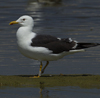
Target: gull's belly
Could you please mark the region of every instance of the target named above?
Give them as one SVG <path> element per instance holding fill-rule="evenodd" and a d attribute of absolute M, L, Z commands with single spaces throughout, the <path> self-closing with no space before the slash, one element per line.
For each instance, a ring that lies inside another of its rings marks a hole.
<path fill-rule="evenodd" d="M 59 54 L 52 54 L 52 52 L 46 48 L 42 47 L 34 47 L 26 49 L 22 47 L 17 46 L 19 47 L 18 48 L 21 54 L 31 59 L 33 59 L 41 61 L 50 61 L 57 60 L 65 56 L 66 55 L 68 55 L 64 52 Z"/>
<path fill-rule="evenodd" d="M 41 47 L 37 47 L 33 46 L 35 47 L 32 46 L 28 43 L 22 42 L 24 43 L 21 42 L 19 43 L 18 44 L 18 48 L 21 54 L 22 54 L 27 57 L 31 59 L 42 61 L 52 61 L 60 59 L 67 55 L 72 54 L 78 52 L 85 51 L 83 49 L 77 50 L 68 51 L 68 52 L 65 51 L 61 53 L 55 54 L 53 54 L 53 51 L 48 49 L 49 48 Z"/>

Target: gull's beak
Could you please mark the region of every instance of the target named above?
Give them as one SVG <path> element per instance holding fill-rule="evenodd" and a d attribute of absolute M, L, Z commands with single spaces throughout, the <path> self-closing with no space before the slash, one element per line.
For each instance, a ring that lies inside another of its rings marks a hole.
<path fill-rule="evenodd" d="M 13 21 L 9 23 L 9 25 L 18 24 L 20 22 Z"/>

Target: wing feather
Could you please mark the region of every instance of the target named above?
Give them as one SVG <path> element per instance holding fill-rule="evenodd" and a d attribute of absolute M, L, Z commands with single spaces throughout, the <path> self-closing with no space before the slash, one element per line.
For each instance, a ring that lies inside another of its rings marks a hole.
<path fill-rule="evenodd" d="M 77 43 L 76 42 L 71 40 L 70 38 L 60 39 L 53 36 L 47 35 L 37 35 L 36 37 L 32 39 L 32 41 L 31 46 L 38 47 L 45 47 L 52 51 L 52 53 L 58 54 L 59 53 L 63 53 L 61 52 L 72 50 L 73 48 L 73 46 L 74 48 Z"/>

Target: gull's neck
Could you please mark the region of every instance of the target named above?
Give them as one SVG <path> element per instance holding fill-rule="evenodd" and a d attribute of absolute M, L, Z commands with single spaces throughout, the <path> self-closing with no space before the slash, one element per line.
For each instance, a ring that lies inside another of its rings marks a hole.
<path fill-rule="evenodd" d="M 34 34 L 36 33 L 32 32 L 32 28 L 34 27 L 28 26 L 21 26 L 17 31 L 16 36 L 18 41 L 25 39 L 28 39 L 26 38 L 32 34 L 33 33 Z"/>

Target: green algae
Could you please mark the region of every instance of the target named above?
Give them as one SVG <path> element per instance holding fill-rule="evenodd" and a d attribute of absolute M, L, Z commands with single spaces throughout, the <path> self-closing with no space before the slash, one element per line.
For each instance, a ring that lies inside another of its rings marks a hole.
<path fill-rule="evenodd" d="M 38 78 L 32 78 L 32 76 L 28 75 L 21 75 L 9 76 L 5 76 L 1 75 L 0 78 L 0 87 L 6 86 L 15 87 L 38 87 L 42 88 L 47 87 L 64 86 L 78 86 L 82 88 L 98 88 L 99 90 L 100 86 L 100 75 L 90 75 L 86 74 L 74 75 L 64 75 L 60 74 L 62 75 L 43 75 L 42 77 Z"/>

